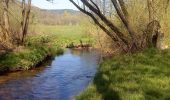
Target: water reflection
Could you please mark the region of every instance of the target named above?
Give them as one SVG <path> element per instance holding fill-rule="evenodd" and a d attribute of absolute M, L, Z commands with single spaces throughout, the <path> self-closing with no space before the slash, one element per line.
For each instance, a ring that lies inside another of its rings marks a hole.
<path fill-rule="evenodd" d="M 99 59 L 99 54 L 94 50 L 68 50 L 70 49 L 66 50 L 64 54 L 55 58 L 52 62 L 51 65 L 45 65 L 48 67 L 42 67 L 35 69 L 37 70 L 32 70 L 24 72 L 18 72 L 9 74 L 2 76 L 0 76 L 0 100 L 69 100 L 71 99 L 86 87 L 92 79 L 92 76 L 94 76 Z"/>

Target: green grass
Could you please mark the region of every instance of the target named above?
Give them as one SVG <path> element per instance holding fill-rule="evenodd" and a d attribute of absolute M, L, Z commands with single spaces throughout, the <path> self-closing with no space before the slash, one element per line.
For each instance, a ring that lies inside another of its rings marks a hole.
<path fill-rule="evenodd" d="M 25 46 L 22 46 L 18 47 L 12 52 L 7 53 L 0 56 L 0 74 L 7 71 L 27 70 L 30 69 L 40 63 L 48 57 L 51 57 L 55 55 L 63 53 L 63 49 L 57 44 L 55 44 L 54 40 L 53 40 L 47 36 L 41 35 L 37 35 L 39 36 L 34 36 L 28 37 L 26 41 Z"/>
<path fill-rule="evenodd" d="M 48 35 L 53 35 L 55 39 L 57 38 L 58 45 L 59 44 L 63 46 L 71 44 L 73 42 L 75 44 L 79 44 L 80 42 L 81 39 L 84 43 L 91 43 L 94 41 L 92 41 L 93 39 L 90 35 L 89 37 L 89 33 L 88 33 L 86 28 L 80 25 L 72 25 L 68 26 L 70 25 L 65 26 L 59 25 L 54 25 L 56 26 L 52 25 L 51 26 L 49 25 L 43 25 L 39 24 L 31 27 L 31 32 L 42 33 Z"/>
<path fill-rule="evenodd" d="M 170 50 L 159 51 L 152 49 L 145 51 L 141 53 L 133 54 L 131 55 L 129 54 L 122 56 L 115 57 L 110 60 L 107 60 L 103 62 L 100 66 L 92 84 L 82 93 L 78 96 L 77 95 L 76 100 L 170 100 Z"/>

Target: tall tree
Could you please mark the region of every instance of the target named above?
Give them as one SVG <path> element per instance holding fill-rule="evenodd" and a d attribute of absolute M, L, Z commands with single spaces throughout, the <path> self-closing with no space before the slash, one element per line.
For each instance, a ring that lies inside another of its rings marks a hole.
<path fill-rule="evenodd" d="M 84 4 L 88 10 L 86 9 L 81 8 L 74 0 L 70 0 L 70 2 L 71 2 L 81 11 L 92 18 L 96 24 L 112 38 L 115 42 L 118 45 L 126 52 L 131 52 L 141 50 L 145 48 L 147 48 L 151 46 L 158 47 L 154 44 L 157 44 L 158 36 L 161 36 L 157 34 L 161 34 L 159 30 L 160 30 L 160 26 L 159 22 L 155 19 L 154 10 L 155 10 L 153 4 L 154 6 L 154 0 L 148 0 L 148 8 L 150 20 L 151 20 L 149 24 L 148 22 L 148 27 L 146 27 L 147 31 L 146 29 L 147 32 L 143 32 L 148 34 L 144 37 L 142 38 L 138 38 L 137 33 L 133 28 L 132 24 L 129 22 L 131 22 L 129 13 L 128 13 L 127 9 L 125 0 L 109 0 L 111 1 L 120 20 L 123 24 L 128 33 L 128 35 L 122 32 L 115 24 L 115 23 L 108 19 L 107 15 L 103 14 L 99 8 L 99 5 L 91 0 L 80 0 L 82 4 Z M 145 42 L 142 42 L 144 38 L 146 38 L 149 40 L 142 44 Z M 149 30 L 153 30 L 152 32 Z M 143 46 L 141 45 L 145 45 Z M 152 24 L 153 23 L 155 24 Z M 155 39 L 157 40 L 154 40 Z"/>

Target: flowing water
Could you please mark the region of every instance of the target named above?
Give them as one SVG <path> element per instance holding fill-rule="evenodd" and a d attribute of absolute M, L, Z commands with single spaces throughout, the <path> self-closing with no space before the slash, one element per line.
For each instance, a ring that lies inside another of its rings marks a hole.
<path fill-rule="evenodd" d="M 8 74 L 1 76 L 0 77 L 0 100 L 69 100 L 73 99 L 73 97 L 77 95 L 84 89 L 85 89 L 92 80 L 94 75 L 95 75 L 96 69 L 98 65 L 99 59 L 99 53 L 98 53 L 94 50 L 71 50 L 67 49 L 63 55 L 55 57 L 56 58 L 52 61 L 47 63 L 48 64 L 43 66 L 45 67 L 40 67 L 32 70 L 21 72 L 17 72 Z"/>

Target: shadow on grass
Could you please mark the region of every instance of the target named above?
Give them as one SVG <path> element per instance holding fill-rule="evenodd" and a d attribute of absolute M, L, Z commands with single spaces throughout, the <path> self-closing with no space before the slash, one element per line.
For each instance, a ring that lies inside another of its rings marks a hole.
<path fill-rule="evenodd" d="M 110 86 L 112 82 L 108 80 L 101 76 L 105 75 L 101 72 L 98 72 L 95 77 L 94 80 L 94 85 L 96 86 L 98 93 L 100 93 L 102 96 L 103 100 L 120 100 L 120 98 L 117 92 L 112 88 Z M 107 75 L 108 75 L 108 73 L 104 73 Z"/>

